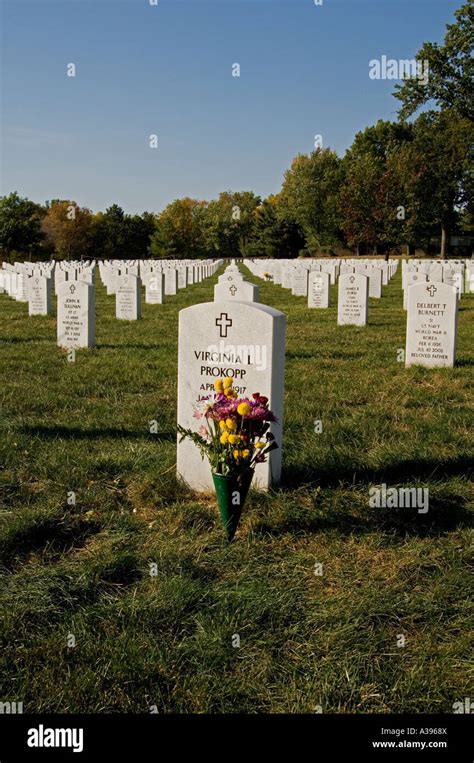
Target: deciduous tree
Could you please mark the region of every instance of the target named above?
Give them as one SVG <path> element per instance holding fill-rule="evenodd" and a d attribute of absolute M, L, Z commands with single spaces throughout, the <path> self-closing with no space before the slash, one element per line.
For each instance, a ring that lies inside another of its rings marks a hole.
<path fill-rule="evenodd" d="M 44 238 L 41 227 L 41 222 L 45 212 L 44 208 L 26 198 L 21 198 L 17 192 L 13 192 L 0 198 L 0 248 L 8 259 L 14 253 L 23 254 L 30 253 L 39 246 Z"/>
<path fill-rule="evenodd" d="M 474 61 L 472 53 L 474 45 L 474 0 L 468 0 L 455 13 L 456 23 L 448 25 L 443 45 L 429 42 L 425 43 L 415 57 L 419 61 L 429 61 L 429 75 L 426 83 L 416 78 L 410 78 L 401 85 L 396 85 L 394 96 L 403 103 L 399 112 L 400 118 L 405 119 L 414 113 L 423 105 L 434 99 L 441 109 L 448 109 L 469 120 L 474 121 Z"/>
<path fill-rule="evenodd" d="M 42 227 L 45 234 L 54 245 L 56 258 L 75 259 L 93 257 L 94 232 L 92 211 L 84 207 L 80 207 L 76 202 L 67 200 L 55 200 L 47 203 L 47 212 L 43 220 Z"/>
<path fill-rule="evenodd" d="M 338 203 L 338 197 L 342 179 L 341 162 L 337 154 L 329 149 L 317 149 L 309 155 L 299 154 L 293 161 L 290 169 L 286 171 L 282 188 L 279 197 L 278 208 L 280 218 L 298 225 L 303 232 L 308 246 L 314 248 L 335 243 L 341 238 L 341 221 Z"/>

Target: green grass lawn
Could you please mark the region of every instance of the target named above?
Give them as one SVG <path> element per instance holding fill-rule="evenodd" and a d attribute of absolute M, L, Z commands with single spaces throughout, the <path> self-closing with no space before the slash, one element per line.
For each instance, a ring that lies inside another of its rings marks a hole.
<path fill-rule="evenodd" d="M 152 705 L 160 712 L 282 712 L 323 713 L 452 712 L 453 703 L 473 694 L 470 667 L 470 510 L 473 504 L 472 467 L 474 294 L 462 297 L 459 320 L 458 365 L 452 370 L 405 369 L 396 354 L 406 343 L 400 271 L 378 300 L 371 300 L 368 327 L 337 327 L 335 306 L 325 311 L 306 309 L 306 300 L 251 276 L 259 284 L 261 301 L 288 313 L 282 485 L 268 495 L 251 491 L 234 544 L 226 545 L 213 497 L 193 495 L 175 480 L 175 442 L 178 310 L 197 302 L 211 300 L 216 277 L 187 288 L 161 306 L 143 306 L 143 319 L 130 324 L 115 320 L 115 300 L 97 285 L 96 348 L 78 352 L 74 364 L 56 346 L 56 317 L 27 317 L 28 307 L 0 294 L 1 454 L 1 701 L 24 701 L 24 712 L 149 712 Z M 368 488 L 380 484 L 430 488 L 430 509 L 424 516 L 413 509 L 370 509 Z M 158 420 L 159 435 L 149 434 L 149 421 Z M 67 504 L 69 491 L 75 491 L 76 505 Z M 323 433 L 314 433 L 316 420 L 322 420 Z M 401 633 L 407 639 L 404 647 L 396 646 Z M 150 576 L 150 564 L 157 564 L 158 575 Z M 322 575 L 315 575 L 315 564 L 322 564 Z M 67 647 L 71 633 L 77 646 Z"/>

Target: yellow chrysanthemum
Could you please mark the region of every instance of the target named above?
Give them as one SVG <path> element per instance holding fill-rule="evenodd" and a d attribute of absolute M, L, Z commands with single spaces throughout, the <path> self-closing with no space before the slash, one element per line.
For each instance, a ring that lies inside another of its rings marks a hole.
<path fill-rule="evenodd" d="M 258 449 L 263 449 L 265 447 L 265 443 L 263 442 L 256 442 L 255 444 L 255 448 Z"/>
<path fill-rule="evenodd" d="M 250 456 L 250 450 L 246 449 L 245 448 L 242 452 L 242 456 L 244 459 L 248 459 Z"/>
<path fill-rule="evenodd" d="M 226 424 L 225 420 L 220 420 L 219 422 L 219 426 L 221 430 L 225 429 L 226 425 Z"/>
<path fill-rule="evenodd" d="M 225 389 L 232 387 L 233 383 L 233 378 L 231 377 L 225 377 L 223 381 L 223 385 Z"/>
<path fill-rule="evenodd" d="M 233 456 L 235 460 L 238 460 L 240 456 L 240 454 L 239 450 L 235 449 L 233 452 Z"/>
<path fill-rule="evenodd" d="M 217 379 L 214 383 L 214 387 L 217 392 L 222 392 L 223 388 L 223 383 L 222 379 Z"/>
<path fill-rule="evenodd" d="M 249 404 L 245 402 L 243 402 L 239 404 L 237 408 L 237 412 L 242 416 L 245 416 L 251 413 L 251 408 Z"/>
<path fill-rule="evenodd" d="M 229 436 L 227 432 L 224 432 L 220 437 L 220 443 L 226 445 L 229 439 Z"/>
<path fill-rule="evenodd" d="M 228 437 L 229 442 L 231 445 L 235 445 L 239 443 L 240 439 L 241 438 L 237 435 L 233 434 L 229 434 Z"/>
<path fill-rule="evenodd" d="M 228 418 L 225 422 L 225 426 L 230 430 L 235 431 L 237 427 L 237 423 L 232 419 Z"/>

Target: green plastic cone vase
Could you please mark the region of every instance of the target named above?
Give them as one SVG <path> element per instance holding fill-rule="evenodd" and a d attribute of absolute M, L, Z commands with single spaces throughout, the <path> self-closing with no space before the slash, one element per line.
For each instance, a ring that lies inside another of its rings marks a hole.
<path fill-rule="evenodd" d="M 233 538 L 237 529 L 246 497 L 254 474 L 253 470 L 249 469 L 241 474 L 239 478 L 232 476 L 212 473 L 220 513 L 225 529 L 227 540 L 230 542 Z"/>

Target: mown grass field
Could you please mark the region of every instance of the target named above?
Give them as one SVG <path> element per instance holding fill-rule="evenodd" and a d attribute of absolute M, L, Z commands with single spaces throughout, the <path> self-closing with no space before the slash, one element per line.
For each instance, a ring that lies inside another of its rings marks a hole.
<path fill-rule="evenodd" d="M 114 299 L 97 285 L 96 349 L 78 352 L 74 364 L 56 347 L 55 317 L 27 317 L 27 306 L 0 294 L 1 454 L 1 701 L 24 701 L 24 712 L 151 712 L 252 712 L 329 713 L 432 712 L 451 713 L 453 703 L 472 695 L 469 567 L 473 497 L 472 468 L 474 294 L 462 297 L 457 368 L 440 370 L 406 369 L 396 358 L 406 339 L 400 271 L 379 300 L 371 300 L 368 327 L 337 327 L 336 308 L 308 311 L 305 300 L 258 279 L 261 301 L 287 312 L 284 466 L 281 488 L 265 495 L 251 491 L 234 544 L 226 546 L 213 497 L 192 495 L 174 477 L 178 310 L 211 298 L 216 277 L 188 288 L 162 306 L 144 306 L 140 322 L 124 323 L 114 318 Z M 430 509 L 424 516 L 413 509 L 370 509 L 368 488 L 380 484 L 430 488 Z M 158 420 L 159 435 L 149 434 L 149 421 Z M 75 491 L 76 505 L 68 505 L 68 491 Z M 323 432 L 316 435 L 314 421 L 322 420 Z M 232 647 L 233 634 L 240 635 L 240 648 Z M 150 576 L 150 564 L 157 564 L 158 576 Z M 406 636 L 405 647 L 397 646 L 399 634 Z M 322 564 L 322 575 L 315 575 L 315 564 Z M 67 646 L 72 633 L 77 646 Z"/>

